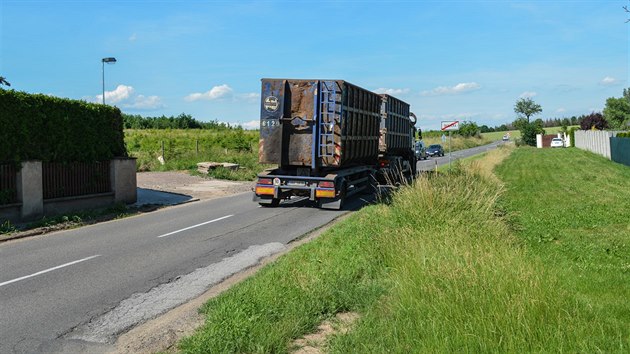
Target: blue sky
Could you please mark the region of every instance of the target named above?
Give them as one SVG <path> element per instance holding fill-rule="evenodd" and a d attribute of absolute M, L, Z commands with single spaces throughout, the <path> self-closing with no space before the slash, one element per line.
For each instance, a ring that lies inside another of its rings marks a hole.
<path fill-rule="evenodd" d="M 342 79 L 374 91 L 387 92 L 411 104 L 422 129 L 438 129 L 442 120 L 470 120 L 492 126 L 514 121 L 513 105 L 521 97 L 531 97 L 544 108 L 541 118 L 566 117 L 602 110 L 607 97 L 621 97 L 623 88 L 629 86 L 629 24 L 622 6 L 630 5 L 629 0 L 571 1 L 160 1 L 96 1 L 0 0 L 0 72 L 16 90 L 100 102 L 102 91 L 102 57 L 115 57 L 118 63 L 105 66 L 106 101 L 121 108 L 123 112 L 148 116 L 190 114 L 203 121 L 214 120 L 258 127 L 261 77 Z"/>

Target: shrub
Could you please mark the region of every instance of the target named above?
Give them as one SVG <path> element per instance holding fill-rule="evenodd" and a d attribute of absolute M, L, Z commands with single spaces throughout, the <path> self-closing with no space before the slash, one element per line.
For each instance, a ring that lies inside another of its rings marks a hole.
<path fill-rule="evenodd" d="M 521 134 L 521 139 L 523 143 L 532 146 L 536 146 L 536 134 L 545 134 L 543 127 L 543 121 L 540 119 L 530 122 L 526 120 L 521 118 L 516 120 L 514 124 L 519 130 Z"/>
<path fill-rule="evenodd" d="M 0 161 L 15 162 L 30 160 L 41 160 L 47 162 L 69 162 L 74 161 L 89 162 L 107 160 L 113 157 L 128 156 L 124 143 L 121 111 L 115 107 L 49 96 L 41 94 L 32 94 L 11 90 L 0 89 L 0 127 Z"/>
<path fill-rule="evenodd" d="M 623 133 L 618 133 L 616 136 L 616 137 L 621 138 L 630 138 L 630 132 L 621 132 Z"/>
<path fill-rule="evenodd" d="M 581 130 L 589 130 L 593 129 L 602 130 L 609 128 L 609 125 L 607 121 L 601 113 L 596 113 L 594 112 L 589 115 L 583 118 L 580 124 Z"/>

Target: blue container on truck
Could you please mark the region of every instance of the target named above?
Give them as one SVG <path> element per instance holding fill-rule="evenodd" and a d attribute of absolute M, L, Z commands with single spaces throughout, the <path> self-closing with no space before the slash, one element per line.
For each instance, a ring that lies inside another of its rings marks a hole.
<path fill-rule="evenodd" d="M 279 166 L 259 174 L 254 200 L 262 205 L 275 206 L 283 199 L 295 195 L 303 195 L 319 202 L 322 207 L 339 208 L 346 197 L 368 187 L 377 172 L 382 172 L 395 165 L 410 173 L 415 173 L 415 157 L 413 149 L 415 119 L 410 119 L 409 104 L 388 95 L 380 95 L 342 80 L 262 79 L 259 162 Z"/>

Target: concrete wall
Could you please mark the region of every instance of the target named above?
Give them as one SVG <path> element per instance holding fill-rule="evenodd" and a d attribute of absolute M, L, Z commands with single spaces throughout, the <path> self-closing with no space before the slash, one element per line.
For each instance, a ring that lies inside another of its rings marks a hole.
<path fill-rule="evenodd" d="M 575 133 L 575 147 L 595 153 L 605 157 L 610 160 L 611 159 L 610 138 L 616 136 L 617 131 L 581 130 L 577 130 Z"/>
<path fill-rule="evenodd" d="M 112 190 L 114 193 L 116 202 L 123 202 L 129 204 L 135 203 L 137 199 L 136 161 L 136 158 L 117 158 L 112 160 L 110 166 Z"/>
<path fill-rule="evenodd" d="M 22 163 L 21 170 L 17 174 L 17 183 L 18 201 L 22 204 L 21 209 L 21 220 L 30 220 L 38 218 L 43 215 L 43 195 L 42 172 L 42 165 L 41 161 L 27 161 Z"/>
<path fill-rule="evenodd" d="M 13 222 L 24 222 L 40 218 L 46 215 L 53 215 L 81 210 L 101 208 L 109 206 L 119 202 L 130 204 L 137 201 L 136 162 L 135 158 L 118 158 L 111 161 L 110 165 L 111 187 L 111 192 L 89 195 L 43 200 L 42 165 L 41 161 L 31 161 L 23 162 L 21 170 L 17 174 L 17 184 L 18 203 L 4 206 L 0 206 L 0 223 L 9 220 Z"/>

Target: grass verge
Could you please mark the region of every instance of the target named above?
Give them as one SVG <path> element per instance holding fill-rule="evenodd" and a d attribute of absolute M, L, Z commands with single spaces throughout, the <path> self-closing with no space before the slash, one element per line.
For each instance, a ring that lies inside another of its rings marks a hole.
<path fill-rule="evenodd" d="M 130 207 L 122 203 L 119 203 L 110 207 L 66 214 L 42 218 L 33 222 L 18 224 L 13 224 L 9 221 L 0 224 L 0 242 L 12 239 L 41 234 L 55 231 L 75 228 L 100 222 L 132 216 L 142 212 L 151 211 L 159 206 L 152 206 Z"/>
<path fill-rule="evenodd" d="M 453 135 L 451 138 L 451 151 L 457 151 L 475 147 L 485 145 L 494 141 L 483 136 L 480 137 L 464 137 L 457 135 Z M 449 148 L 448 135 L 447 133 L 447 138 L 446 142 L 442 142 L 441 137 L 425 137 L 423 140 L 427 146 L 434 144 L 440 144 L 444 147 L 445 153 L 448 153 Z"/>
<path fill-rule="evenodd" d="M 359 211 L 319 238 L 285 255 L 253 277 L 206 304 L 202 310 L 207 318 L 206 324 L 194 335 L 183 340 L 179 349 L 189 353 L 218 352 L 289 352 L 291 341 L 313 331 L 321 321 L 341 312 L 359 312 L 362 317 L 349 333 L 334 336 L 326 349 L 335 352 L 525 352 L 538 351 L 603 352 L 628 351 L 630 340 L 626 300 L 628 283 L 627 258 L 621 255 L 616 268 L 594 256 L 598 250 L 584 248 L 576 257 L 590 259 L 593 268 L 608 268 L 610 277 L 598 283 L 601 288 L 597 294 L 580 291 L 582 285 L 563 279 L 569 272 L 563 268 L 574 260 L 567 256 L 567 263 L 555 263 L 552 255 L 540 255 L 524 230 L 529 229 L 527 213 L 532 204 L 513 202 L 525 197 L 509 178 L 519 169 L 501 167 L 501 177 L 507 181 L 506 185 L 494 175 L 493 170 L 511 151 L 499 149 L 478 160 L 438 177 L 418 179 L 414 184 L 397 192 L 389 205 L 374 205 Z M 538 153 L 535 149 L 518 149 L 502 166 L 517 163 L 531 170 L 528 157 Z M 629 177 L 626 172 L 614 165 L 596 163 L 615 184 Z M 564 154 L 565 164 L 572 165 L 575 157 L 581 166 L 597 157 L 578 153 L 574 157 L 568 149 L 543 152 Z M 627 201 L 630 190 L 613 186 L 614 202 Z M 597 222 L 605 229 L 618 224 L 618 217 L 628 219 L 628 210 L 614 209 L 619 215 L 612 218 L 612 224 Z M 574 204 L 598 209 L 603 204 L 576 196 Z M 540 224 L 555 225 L 557 220 L 540 213 Z M 597 305 L 596 297 L 607 297 L 606 306 Z M 546 179 L 542 174 L 534 180 L 540 185 Z M 583 187 L 596 189 L 597 182 Z M 617 250 L 624 251 L 623 244 L 617 244 Z M 622 284 L 606 284 L 613 280 Z"/>

